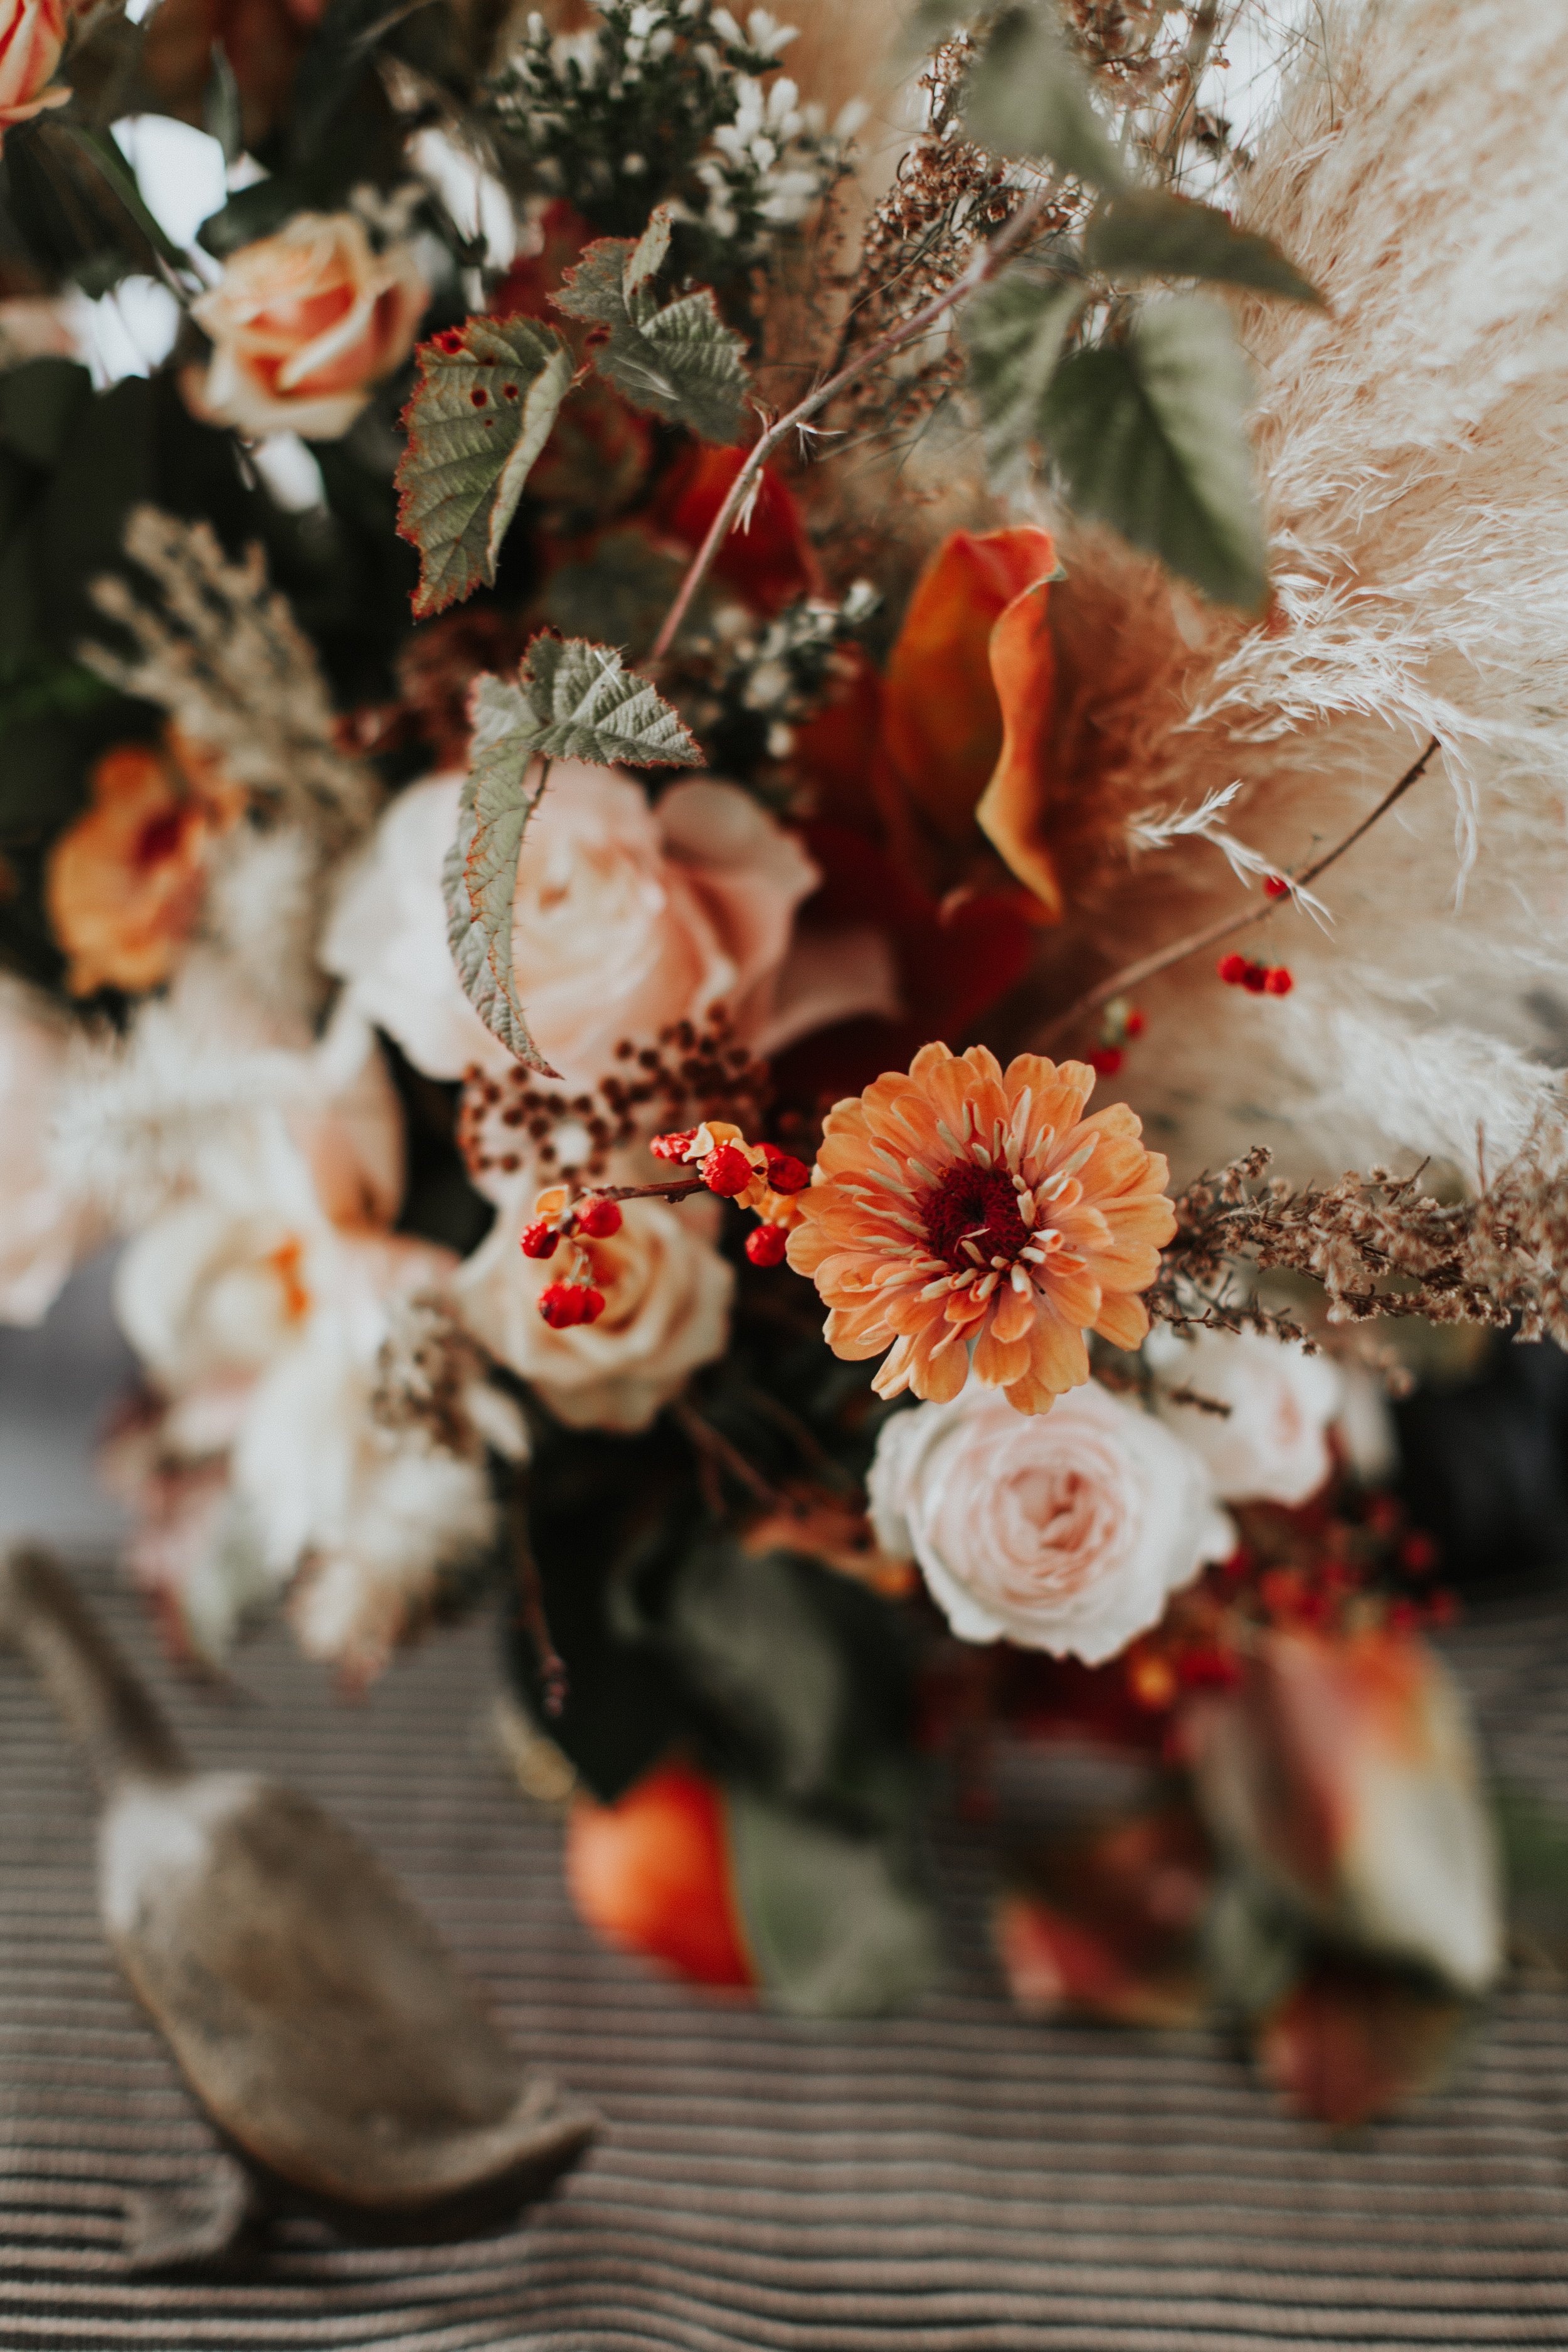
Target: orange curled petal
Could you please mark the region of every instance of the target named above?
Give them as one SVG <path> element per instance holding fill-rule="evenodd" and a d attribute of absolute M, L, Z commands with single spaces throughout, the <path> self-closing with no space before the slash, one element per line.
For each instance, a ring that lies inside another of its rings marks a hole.
<path fill-rule="evenodd" d="M 1131 1349 L 1140 1346 L 1149 1332 L 1149 1317 L 1142 1297 L 1119 1291 L 1106 1297 L 1093 1328 L 1097 1334 L 1117 1347 Z"/>
<path fill-rule="evenodd" d="M 1006 607 L 994 625 L 988 646 L 991 672 L 1003 722 L 1001 751 L 973 814 L 1015 875 L 1032 891 L 1045 919 L 1058 920 L 1063 909 L 1061 888 L 1047 841 L 1051 733 L 1055 708 L 1056 656 L 1048 622 L 1049 580 L 1032 583 Z"/>

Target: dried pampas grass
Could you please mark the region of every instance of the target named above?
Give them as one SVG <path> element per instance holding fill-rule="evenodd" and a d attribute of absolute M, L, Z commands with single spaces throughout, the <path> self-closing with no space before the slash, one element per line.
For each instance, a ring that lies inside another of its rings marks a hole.
<path fill-rule="evenodd" d="M 1248 898 L 1217 846 L 1195 837 L 1139 854 L 1132 817 L 1198 807 L 1206 794 L 1240 780 L 1226 824 L 1278 866 L 1303 865 L 1364 816 L 1432 735 L 1442 759 L 1323 885 L 1333 928 L 1286 908 L 1247 943 L 1293 971 L 1294 992 L 1278 1000 L 1222 986 L 1206 953 L 1152 982 L 1144 1000 L 1150 1025 L 1120 1081 L 1184 1175 L 1262 1141 L 1294 1179 L 1335 1173 L 1349 1162 L 1438 1154 L 1474 1177 L 1479 1128 L 1495 1161 L 1520 1149 L 1568 1060 L 1568 52 L 1558 11 L 1532 0 L 1347 0 L 1331 7 L 1245 184 L 1247 221 L 1276 237 L 1329 296 L 1331 316 L 1258 302 L 1242 318 L 1259 380 L 1258 437 L 1269 498 L 1276 595 L 1268 618 L 1251 626 L 1205 606 L 1100 532 L 1070 536 L 1055 618 L 1068 689 L 1056 740 L 1063 866 L 1075 912 L 1047 950 L 1054 1001 Z"/>

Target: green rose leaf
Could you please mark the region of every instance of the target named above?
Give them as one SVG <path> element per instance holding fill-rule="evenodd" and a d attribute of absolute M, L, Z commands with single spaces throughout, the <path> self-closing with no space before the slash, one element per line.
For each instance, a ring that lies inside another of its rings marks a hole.
<path fill-rule="evenodd" d="M 1085 289 L 1077 283 L 1044 280 L 1026 268 L 1005 273 L 973 299 L 963 322 L 971 385 L 980 408 L 988 473 L 999 493 L 1019 487 L 1030 472 L 1031 445 L 1041 436 L 1041 410 L 1067 335 L 1087 299 Z"/>
<path fill-rule="evenodd" d="M 1268 237 L 1238 227 L 1216 208 L 1151 188 L 1122 193 L 1093 216 L 1085 234 L 1084 255 L 1090 267 L 1111 278 L 1186 277 L 1242 287 L 1314 307 L 1326 308 L 1322 295 Z"/>
<path fill-rule="evenodd" d="M 448 941 L 466 992 L 489 1029 L 528 1066 L 547 1076 L 558 1076 L 538 1053 L 516 990 L 512 949 L 513 911 L 519 859 L 527 824 L 543 792 L 551 761 L 568 757 L 602 765 L 701 765 L 701 752 L 670 708 L 647 681 L 624 668 L 619 652 L 608 646 L 542 635 L 531 644 L 515 683 L 482 675 L 472 691 L 473 740 L 456 835 L 442 868 Z"/>
<path fill-rule="evenodd" d="M 1035 5 L 1012 6 L 999 18 L 968 76 L 962 109 L 971 138 L 994 155 L 1046 158 L 1062 173 L 1108 192 L 1121 187 L 1126 175 L 1092 102 L 1085 75 L 1063 38 L 1054 0 L 1035 0 Z"/>
<path fill-rule="evenodd" d="M 743 339 L 722 323 L 711 291 L 699 288 L 660 306 L 652 286 L 668 253 L 671 223 L 668 206 L 659 206 L 639 239 L 600 239 L 590 245 L 552 299 L 557 308 L 600 329 L 603 338 L 594 355 L 600 371 L 636 406 L 683 425 L 711 442 L 733 444 L 742 437 L 750 380 L 742 364 Z"/>
<path fill-rule="evenodd" d="M 803 2016 L 852 2016 L 881 2013 L 907 2005 L 930 1987 L 939 1966 L 938 1937 L 931 1906 L 908 1880 L 886 1841 L 850 1834 L 732 1784 L 726 1795 L 733 1881 L 748 1945 L 768 1993 L 778 2007 Z"/>
<path fill-rule="evenodd" d="M 1267 552 L 1255 467 L 1247 428 L 1252 383 L 1224 307 L 1205 297 L 1189 296 L 1159 300 L 1145 308 L 1125 343 L 1077 351 L 1058 366 L 1040 415 L 1043 437 L 1061 470 L 1069 502 L 1079 513 L 1107 521 L 1215 600 L 1256 611 L 1268 595 Z"/>
<path fill-rule="evenodd" d="M 419 378 L 404 418 L 409 442 L 397 469 L 399 533 L 420 551 L 421 574 L 413 609 L 420 618 L 437 613 L 496 578 L 500 550 L 532 466 L 544 446 L 573 375 L 572 357 L 558 333 L 526 318 L 497 320 L 478 316 L 418 348 Z"/>

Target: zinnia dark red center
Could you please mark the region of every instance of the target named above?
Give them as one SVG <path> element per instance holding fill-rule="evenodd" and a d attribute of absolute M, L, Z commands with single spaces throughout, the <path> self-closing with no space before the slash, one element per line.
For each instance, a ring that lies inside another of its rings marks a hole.
<path fill-rule="evenodd" d="M 976 1259 L 963 1245 L 972 1244 L 981 1265 L 988 1267 L 995 1255 L 1012 1262 L 1031 1239 L 1017 1208 L 1017 1194 L 1007 1172 L 966 1163 L 951 1168 L 937 1187 L 926 1195 L 921 1206 L 932 1254 L 943 1259 L 956 1272 L 975 1266 Z"/>

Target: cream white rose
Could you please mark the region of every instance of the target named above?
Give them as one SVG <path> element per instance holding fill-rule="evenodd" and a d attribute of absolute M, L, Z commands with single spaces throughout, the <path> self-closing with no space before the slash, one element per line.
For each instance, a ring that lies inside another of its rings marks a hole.
<path fill-rule="evenodd" d="M 0 980 L 0 1322 L 34 1325 L 45 1317 L 79 1256 L 97 1238 L 97 1227 L 82 1202 L 58 1177 L 50 1161 L 48 1141 L 66 1077 L 68 1032 L 50 1006 L 16 983 Z"/>
<path fill-rule="evenodd" d="M 627 1202 L 620 1233 L 587 1246 L 605 1307 L 595 1323 L 555 1330 L 538 1313 L 539 1295 L 563 1270 L 555 1261 L 525 1258 L 519 1245 L 521 1230 L 531 1219 L 532 1188 L 515 1187 L 484 1244 L 462 1266 L 450 1286 L 456 1311 L 478 1340 L 535 1389 L 545 1404 L 568 1425 L 631 1433 L 646 1428 L 697 1368 L 717 1359 L 725 1348 L 734 1273 L 710 1241 L 711 1202 L 681 1208 L 651 1200 Z"/>
<path fill-rule="evenodd" d="M 429 294 L 410 248 L 396 244 L 377 254 L 355 215 L 301 213 L 275 234 L 241 247 L 228 259 L 219 284 L 192 305 L 192 315 L 214 345 L 205 373 L 189 369 L 182 381 L 189 405 L 205 419 L 258 436 L 289 430 L 317 440 L 340 438 L 364 408 L 374 384 L 399 367 L 412 347 Z"/>
<path fill-rule="evenodd" d="M 681 1019 L 699 1022 L 722 1002 L 742 1039 L 771 1051 L 807 1028 L 892 1004 L 888 961 L 858 932 L 839 970 L 826 972 L 818 942 L 797 975 L 790 950 L 795 910 L 816 885 L 817 871 L 799 843 L 739 787 L 702 779 L 675 783 L 651 806 L 641 786 L 603 768 L 559 761 L 523 842 L 515 902 L 513 951 L 518 990 L 541 1051 L 572 1086 L 589 1088 L 613 1067 L 616 1045 L 626 1037 L 645 1044 Z M 428 1076 L 451 1080 L 474 1065 L 499 1071 L 512 1062 L 467 1003 L 447 947 L 440 868 L 456 833 L 461 778 L 443 775 L 409 789 L 393 802 L 341 891 L 325 937 L 323 962 L 347 983 L 354 1003 Z"/>
<path fill-rule="evenodd" d="M 1162 1394 L 1156 1403 L 1161 1419 L 1207 1464 L 1218 1495 L 1227 1501 L 1263 1500 L 1292 1507 L 1306 1501 L 1325 1483 L 1332 1465 L 1328 1433 L 1343 1401 L 1340 1374 L 1330 1360 L 1258 1333 L 1200 1332 L 1189 1340 L 1164 1330 L 1152 1334 L 1146 1350 L 1164 1389 L 1184 1388 L 1230 1409 L 1222 1416 Z"/>
<path fill-rule="evenodd" d="M 873 1526 L 881 1548 L 894 1558 L 913 1558 L 956 1634 L 973 1643 L 1000 1639 L 1100 1664 L 1161 1618 L 1168 1595 L 1233 1548 L 1234 1535 L 1202 1462 L 1153 1417 L 1091 1382 L 1060 1397 L 1047 1415 L 1021 1416 L 1000 1391 L 970 1384 L 952 1404 L 929 1403 L 890 1418 L 881 1432 L 868 1488 Z"/>

